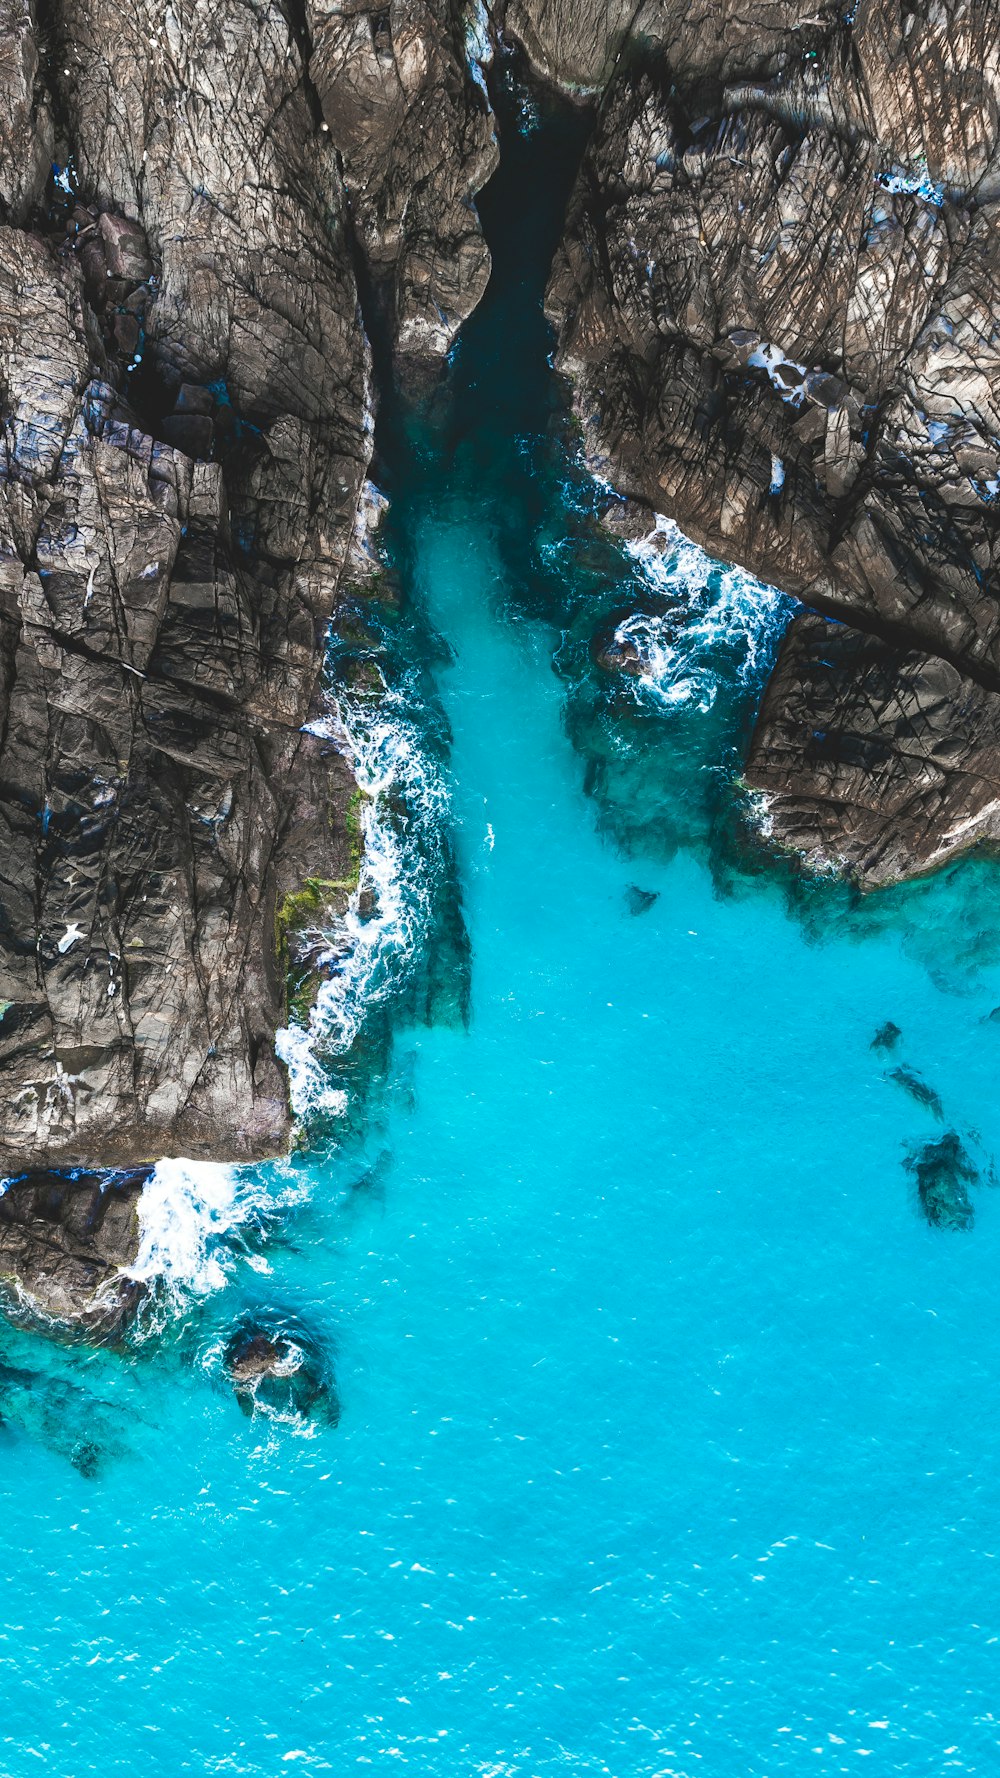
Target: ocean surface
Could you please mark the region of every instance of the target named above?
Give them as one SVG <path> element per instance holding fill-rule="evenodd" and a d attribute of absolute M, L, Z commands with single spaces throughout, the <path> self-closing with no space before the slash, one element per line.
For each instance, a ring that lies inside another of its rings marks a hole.
<path fill-rule="evenodd" d="M 154 1305 L 125 1352 L 92 1352 L 0 1330 L 3 1586 L 0 1602 L 0 1772 L 5 1778 L 406 1770 L 423 1778 L 777 1778 L 781 1775 L 996 1773 L 1000 1679 L 1000 1198 L 990 1169 L 1000 1148 L 998 867 L 973 859 L 928 883 L 865 900 L 770 857 L 737 782 L 741 749 L 789 604 L 668 534 L 664 551 L 620 548 L 595 523 L 602 496 L 581 467 L 540 306 L 580 136 L 578 119 L 538 117 L 509 97 L 501 172 L 482 200 L 495 278 L 429 408 L 384 411 L 376 476 L 392 499 L 385 546 L 400 595 L 358 650 L 389 687 L 376 699 L 345 644 L 330 660 L 332 710 L 369 791 L 364 897 L 330 944 L 329 980 L 311 1030 L 284 1040 L 311 1147 L 268 1169 L 162 1166 L 148 1206 L 141 1269 L 157 1280 Z M 221 1363 L 231 1329 L 256 1313 L 298 1330 L 333 1375 L 337 1406 L 318 1418 L 241 1412 Z M 976 1169 L 973 1227 L 957 1233 L 928 1226 L 907 1160 L 951 1129 Z M 640 676 L 608 675 L 594 658 L 626 624 Z M 889 1020 L 902 1032 L 891 1053 L 871 1042 Z M 939 1106 L 893 1078 L 914 1070 Z"/>

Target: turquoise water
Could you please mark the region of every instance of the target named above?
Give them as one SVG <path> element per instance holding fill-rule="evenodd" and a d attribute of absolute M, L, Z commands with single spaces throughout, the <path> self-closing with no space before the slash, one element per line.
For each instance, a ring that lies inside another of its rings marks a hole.
<path fill-rule="evenodd" d="M 561 447 L 537 296 L 576 137 L 559 121 L 505 144 L 505 173 L 483 205 L 498 261 L 491 297 L 467 332 L 438 411 L 388 436 L 395 550 L 410 615 L 387 621 L 379 647 L 403 657 L 396 710 L 415 813 L 396 797 L 392 845 L 379 854 L 400 895 L 368 974 L 382 1001 L 335 1076 L 348 1104 L 331 1149 L 217 1184 L 216 1232 L 183 1241 L 159 1329 L 124 1355 L 59 1348 L 8 1330 L 3 1336 L 5 1590 L 0 1615 L 0 1770 L 7 1775 L 339 1772 L 369 1767 L 429 1774 L 769 1777 L 797 1773 L 992 1773 L 997 1753 L 1000 1193 L 974 1187 L 975 1228 L 959 1235 L 928 1227 L 903 1164 L 910 1146 L 957 1128 L 986 1179 L 997 1141 L 997 874 L 974 862 L 931 885 L 861 905 L 835 884 L 804 885 L 741 842 L 729 784 L 756 687 L 740 623 L 722 622 L 697 659 L 700 690 L 671 702 L 677 662 L 640 684 L 609 682 L 589 658 L 593 631 L 650 590 L 590 526 L 586 480 Z M 218 1362 L 227 1331 L 255 1305 L 307 1324 L 336 1369 L 340 1424 L 288 1425 L 240 1413 Z M 884 1076 L 905 1061 L 941 1095 L 944 1122 Z M 398 934 L 443 958 L 434 994 Z M 904 1033 L 891 1058 L 869 1046 L 888 1019 Z M 758 632 L 782 616 L 747 588 Z"/>

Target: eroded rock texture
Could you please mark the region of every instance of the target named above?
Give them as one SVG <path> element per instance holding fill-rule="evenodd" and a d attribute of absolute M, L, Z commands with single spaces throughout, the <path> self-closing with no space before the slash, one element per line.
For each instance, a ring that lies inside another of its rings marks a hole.
<path fill-rule="evenodd" d="M 0 6 L 0 418 L 0 1147 L 0 1173 L 64 1166 L 131 1166 L 169 1153 L 243 1160 L 281 1152 L 290 1134 L 286 1082 L 273 1043 L 287 1010 L 280 912 L 310 871 L 339 883 L 353 868 L 344 824 L 351 774 L 330 744 L 302 731 L 314 708 L 325 633 L 346 579 L 372 437 L 373 389 L 357 279 L 392 282 L 386 309 L 400 352 L 440 353 L 484 284 L 487 263 L 469 200 L 493 153 L 489 109 L 468 65 L 459 9 L 394 5 L 385 14 L 293 4 L 133 0 L 110 13 L 103 0 L 58 0 L 40 21 L 29 0 Z"/>
<path fill-rule="evenodd" d="M 53 1173 L 28 1174 L 12 1182 L 0 1198 L 0 1282 L 7 1310 L 60 1327 L 76 1326 L 91 1337 L 110 1337 L 119 1334 L 140 1301 L 142 1287 L 126 1275 L 135 1262 L 139 1245 L 138 1206 L 143 1174 L 102 1177 L 90 1173 L 71 1178 Z"/>
<path fill-rule="evenodd" d="M 955 681 L 1000 687 L 997 514 L 1000 499 L 998 82 L 1000 78 L 1000 11 L 972 0 L 897 8 L 893 0 L 861 0 L 853 13 L 784 2 L 739 10 L 727 1 L 702 16 L 684 6 L 644 5 L 631 21 L 611 8 L 586 9 L 578 37 L 568 8 L 519 0 L 512 17 L 522 37 L 563 82 L 607 86 L 550 285 L 549 305 L 560 331 L 559 363 L 572 377 L 590 455 L 624 494 L 674 518 L 699 542 L 828 613 L 956 665 Z M 903 844 L 894 851 L 900 872 L 909 869 Z"/>
<path fill-rule="evenodd" d="M 455 6 L 447 0 L 397 0 L 376 10 L 336 0 L 306 0 L 313 50 L 309 66 L 324 120 L 340 153 L 355 225 L 398 358 L 433 362 L 449 349 L 458 328 L 486 289 L 490 262 L 472 199 L 496 166 L 497 145 L 480 62 L 492 52 L 489 21 L 483 8 Z"/>
<path fill-rule="evenodd" d="M 775 837 L 817 864 L 844 863 L 865 887 L 877 887 L 935 867 L 979 840 L 1000 841 L 1000 694 L 988 691 L 939 657 L 899 647 L 812 613 L 793 619 L 763 702 L 746 767 L 747 783 L 766 794 Z"/>

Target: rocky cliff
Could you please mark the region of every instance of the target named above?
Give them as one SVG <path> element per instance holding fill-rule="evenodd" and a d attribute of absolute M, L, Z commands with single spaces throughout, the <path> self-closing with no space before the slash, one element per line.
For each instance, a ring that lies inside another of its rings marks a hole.
<path fill-rule="evenodd" d="M 373 439 L 370 325 L 388 341 L 398 365 L 441 357 L 489 275 L 471 195 L 489 174 L 496 148 L 479 65 L 483 27 L 454 6 L 401 0 L 378 12 L 309 0 L 105 4 L 103 0 L 1 0 L 0 14 L 0 894 L 0 1172 L 32 1179 L 4 1201 L 0 1272 L 39 1292 L 30 1228 L 98 1228 L 85 1179 L 75 1208 L 38 1170 L 140 1166 L 168 1153 L 248 1160 L 283 1151 L 290 1132 L 286 1086 L 273 1041 L 286 1016 L 286 914 L 307 874 L 336 885 L 350 878 L 349 768 L 329 744 L 308 733 L 326 635 L 347 580 Z"/>
<path fill-rule="evenodd" d="M 1000 208 L 1000 13 L 982 0 L 859 0 L 854 10 L 766 0 L 752 10 L 667 0 L 515 0 L 492 9 L 451 0 L 206 1 L 0 0 L 0 1006 L 0 1171 L 22 1177 L 0 1217 L 0 1269 L 50 1304 L 106 1290 L 135 1238 L 136 1170 L 164 1153 L 250 1159 L 281 1151 L 290 1134 L 286 1087 L 273 1040 L 287 1013 L 285 940 L 303 883 L 349 881 L 348 766 L 310 730 L 325 639 L 355 570 L 378 376 L 408 380 L 439 364 L 484 288 L 490 267 L 473 202 L 498 153 L 483 71 L 497 30 L 517 40 L 537 74 L 590 103 L 595 121 L 547 297 L 592 460 L 641 514 L 666 513 L 708 549 L 778 584 L 821 615 L 796 619 L 765 700 L 748 767 L 778 839 L 878 884 L 928 866 L 999 827 L 1000 617 L 994 559 L 1000 498 L 997 215 Z M 107 1191 L 92 1175 L 54 1187 L 51 1169 L 122 1169 Z M 59 1291 L 45 1295 L 45 1254 L 58 1252 Z"/>
<path fill-rule="evenodd" d="M 893 843 L 891 805 L 856 775 L 865 736 L 890 755 L 900 744 L 893 717 L 858 716 L 854 661 L 877 662 L 884 689 L 904 656 L 922 655 L 920 675 L 936 688 L 920 715 L 961 773 L 966 700 L 976 697 L 976 733 L 1000 739 L 992 692 L 1000 688 L 998 314 L 1000 11 L 976 0 L 909 5 L 863 0 L 851 11 L 776 0 L 754 9 L 647 4 L 635 10 L 516 0 L 510 24 L 555 80 L 599 92 L 598 117 L 550 284 L 549 307 L 559 329 L 559 364 L 572 378 L 591 460 L 639 507 L 672 516 L 697 542 L 868 635 L 864 650 L 840 650 L 833 697 L 825 628 L 801 619 L 763 714 L 747 777 L 768 792 L 775 837 L 848 865 L 867 883 L 909 873 L 980 835 L 980 823 L 955 824 L 953 796 L 945 799 L 936 845 Z M 839 821 L 828 764 L 839 752 L 886 831 L 874 873 L 853 824 Z M 822 733 L 823 771 L 813 770 L 814 734 Z M 823 674 L 828 689 L 817 706 L 811 696 Z"/>

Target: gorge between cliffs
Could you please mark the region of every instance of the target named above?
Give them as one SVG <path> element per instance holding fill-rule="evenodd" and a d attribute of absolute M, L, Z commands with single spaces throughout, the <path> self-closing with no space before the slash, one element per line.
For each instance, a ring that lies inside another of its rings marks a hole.
<path fill-rule="evenodd" d="M 97 0 L 17 0 L 0 11 L 0 364 L 5 452 L 0 464 L 0 1439 L 10 1551 L 0 1772 L 325 1772 L 394 1759 L 426 1775 L 776 1778 L 776 1774 L 991 1769 L 995 1527 L 1000 993 L 1000 600 L 997 596 L 1000 16 L 986 4 L 714 7 L 514 0 L 505 7 L 134 0 L 113 19 Z"/>

